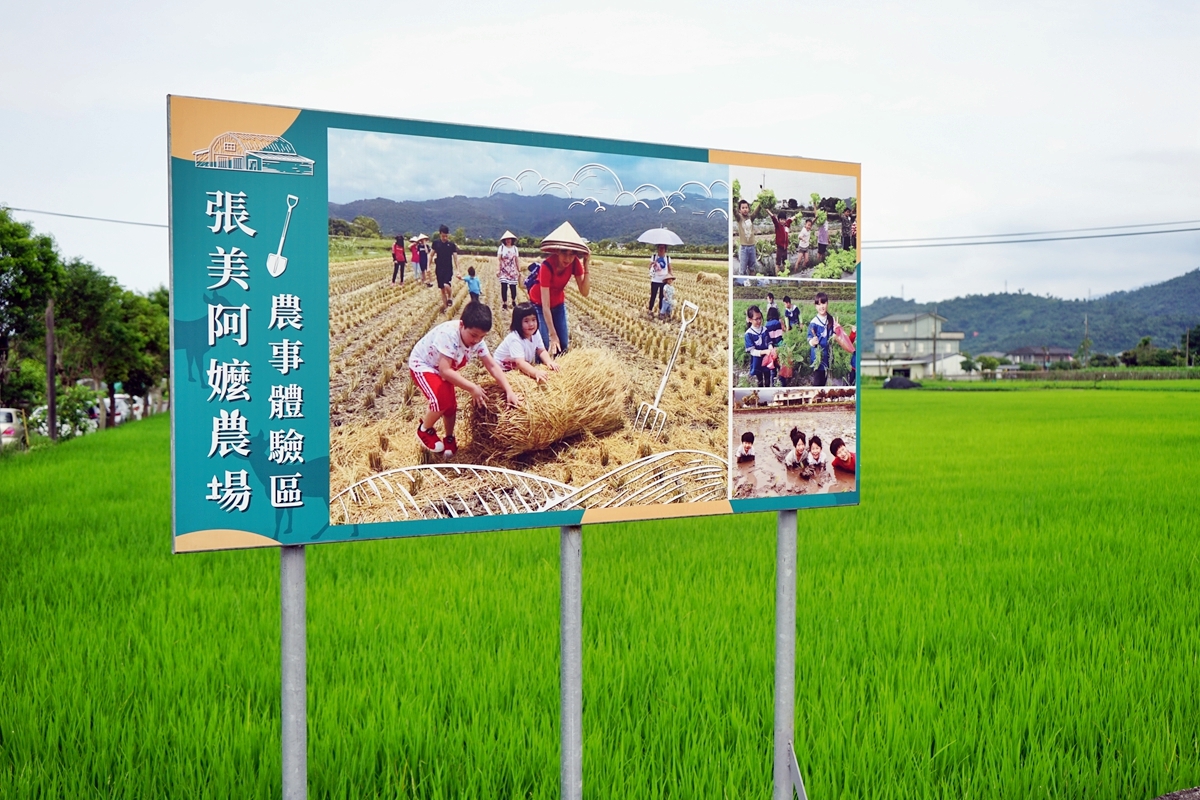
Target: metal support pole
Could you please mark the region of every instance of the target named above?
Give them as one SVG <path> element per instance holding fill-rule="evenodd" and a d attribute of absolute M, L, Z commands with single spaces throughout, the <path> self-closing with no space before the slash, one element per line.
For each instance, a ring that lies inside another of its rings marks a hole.
<path fill-rule="evenodd" d="M 46 354 L 47 398 L 47 433 L 52 441 L 58 441 L 58 432 L 56 391 L 56 351 L 54 325 L 53 299 L 49 299 L 45 315 L 46 338 L 45 336 Z"/>
<path fill-rule="evenodd" d="M 306 667 L 306 608 L 305 553 L 303 546 L 283 546 L 281 552 L 281 668 L 282 700 L 281 704 L 282 740 L 282 800 L 306 800 L 307 794 Z"/>
<path fill-rule="evenodd" d="M 777 526 L 776 616 L 775 635 L 774 728 L 773 800 L 792 800 L 794 783 L 789 769 L 792 759 L 791 750 L 794 737 L 795 700 L 797 515 L 796 510 L 778 511 Z M 795 782 L 801 800 L 806 800 L 802 782 Z"/>
<path fill-rule="evenodd" d="M 561 797 L 565 800 L 582 800 L 582 538 L 580 526 L 562 526 L 561 531 L 560 556 L 561 568 L 560 642 L 561 654 Z"/>

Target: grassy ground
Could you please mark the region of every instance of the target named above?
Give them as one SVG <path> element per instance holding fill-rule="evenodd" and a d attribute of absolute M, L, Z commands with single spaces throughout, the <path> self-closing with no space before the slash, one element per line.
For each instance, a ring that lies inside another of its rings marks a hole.
<path fill-rule="evenodd" d="M 801 512 L 798 630 L 797 749 L 811 798 L 1145 798 L 1200 783 L 1200 503 L 1200 394 L 1160 390 L 1131 392 L 869 392 L 863 400 L 862 507 Z M 0 798 L 268 798 L 279 796 L 278 554 L 266 551 L 169 556 L 167 420 L 160 417 L 0 463 Z M 542 530 L 313 547 L 308 551 L 310 797 L 558 797 L 558 533 Z M 585 784 L 594 798 L 766 797 L 770 795 L 774 517 L 603 526 L 585 530 Z"/>

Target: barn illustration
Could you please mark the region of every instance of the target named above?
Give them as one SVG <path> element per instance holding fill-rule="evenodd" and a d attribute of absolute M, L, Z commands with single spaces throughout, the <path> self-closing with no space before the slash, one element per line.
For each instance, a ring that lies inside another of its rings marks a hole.
<path fill-rule="evenodd" d="M 291 143 L 279 136 L 249 133 L 225 132 L 215 137 L 208 148 L 194 151 L 195 167 L 201 168 L 303 175 L 313 175 L 314 161 L 297 153 Z"/>

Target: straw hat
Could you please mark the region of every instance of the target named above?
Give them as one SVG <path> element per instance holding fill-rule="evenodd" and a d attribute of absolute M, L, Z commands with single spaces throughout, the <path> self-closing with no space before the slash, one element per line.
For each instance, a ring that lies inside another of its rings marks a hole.
<path fill-rule="evenodd" d="M 543 239 L 540 249 L 545 252 L 560 249 L 566 249 L 581 253 L 589 253 L 590 251 L 586 243 L 569 222 L 565 222 Z"/>
<path fill-rule="evenodd" d="M 422 233 L 410 241 L 417 242 L 428 240 L 428 237 Z"/>
<path fill-rule="evenodd" d="M 509 230 L 506 229 L 500 238 L 501 242 L 506 239 L 511 239 L 516 240 L 518 237 Z"/>

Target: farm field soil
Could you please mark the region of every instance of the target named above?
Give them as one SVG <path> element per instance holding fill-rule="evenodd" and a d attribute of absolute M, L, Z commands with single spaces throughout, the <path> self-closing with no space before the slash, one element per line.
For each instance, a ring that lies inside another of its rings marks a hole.
<path fill-rule="evenodd" d="M 472 438 L 467 407 L 469 396 L 459 391 L 458 463 L 509 467 L 579 486 L 639 457 L 668 450 L 687 449 L 710 451 L 724 458 L 727 451 L 728 353 L 728 297 L 725 279 L 702 270 L 713 266 L 704 262 L 677 262 L 677 308 L 687 299 L 700 305 L 699 317 L 690 326 L 660 406 L 669 413 L 666 440 L 633 432 L 632 423 L 641 402 L 652 402 L 679 332 L 678 312 L 672 321 L 652 320 L 648 314 L 649 278 L 641 261 L 626 264 L 593 258 L 590 297 L 582 298 L 571 283 L 567 295 L 571 349 L 602 348 L 618 357 L 632 387 L 625 400 L 627 423 L 621 430 L 599 436 L 589 434 L 568 439 L 549 449 L 508 460 L 485 457 Z M 458 317 L 469 298 L 464 283 L 456 280 L 451 313 L 442 312 L 439 292 L 411 279 L 403 286 L 392 286 L 390 258 L 332 263 L 330 281 L 331 347 L 331 491 L 334 495 L 359 480 L 388 469 L 422 463 L 428 457 L 414 438 L 417 422 L 427 403 L 411 380 L 406 362 L 415 343 L 435 324 Z M 512 313 L 501 308 L 495 258 L 466 256 L 459 259 L 460 275 L 473 266 L 483 286 L 482 300 L 492 308 L 495 322 L 486 342 L 493 351 L 508 331 Z M 529 402 L 536 402 L 536 388 L 523 376 L 508 374 Z M 492 381 L 480 365 L 473 363 L 463 373 L 481 385 Z"/>
<path fill-rule="evenodd" d="M 862 399 L 861 506 L 799 513 L 797 752 L 812 798 L 1149 798 L 1200 783 L 1200 503 L 1200 393 L 1144 390 L 1133 392 L 869 392 Z M 170 556 L 167 418 L 156 417 L 25 456 L 0 458 L 0 798 L 278 798 L 279 784 L 279 556 L 270 550 Z M 311 798 L 558 797 L 558 530 L 539 530 L 313 546 L 308 549 L 309 778 Z M 584 532 L 584 781 L 594 798 L 770 797 L 775 516 L 763 515 L 588 527 Z"/>

